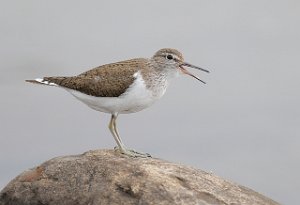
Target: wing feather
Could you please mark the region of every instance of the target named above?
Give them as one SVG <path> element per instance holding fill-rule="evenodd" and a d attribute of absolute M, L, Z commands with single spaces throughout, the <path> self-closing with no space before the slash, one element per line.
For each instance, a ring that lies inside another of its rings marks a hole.
<path fill-rule="evenodd" d="M 77 76 L 69 77 L 45 77 L 44 80 L 50 82 L 54 83 L 60 86 L 78 91 L 88 95 L 99 97 L 117 97 L 123 94 L 135 80 L 134 74 L 140 69 L 144 67 L 147 62 L 147 59 L 134 59 L 111 64 L 103 65 L 90 70 L 83 73 Z"/>

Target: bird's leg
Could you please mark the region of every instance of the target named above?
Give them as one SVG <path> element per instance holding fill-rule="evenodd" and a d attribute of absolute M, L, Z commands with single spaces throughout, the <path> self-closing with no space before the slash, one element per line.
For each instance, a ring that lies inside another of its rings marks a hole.
<path fill-rule="evenodd" d="M 116 120 L 118 116 L 118 114 L 112 114 L 115 116 L 113 120 L 112 118 L 112 123 L 113 129 L 115 133 L 117 138 L 118 138 L 119 142 L 121 142 L 121 144 L 125 147 L 121 139 L 116 126 Z"/>
<path fill-rule="evenodd" d="M 115 130 L 115 123 L 117 116 L 117 114 L 112 114 L 111 119 L 109 124 L 109 128 L 117 144 L 119 149 L 122 151 L 122 150 L 126 150 L 125 146 L 124 145 L 118 135 L 116 131 Z"/>
<path fill-rule="evenodd" d="M 118 132 L 116 124 L 116 120 L 118 115 L 116 112 L 116 114 L 112 114 L 112 116 L 109 124 L 109 128 L 118 146 L 118 148 L 121 153 L 131 157 L 151 157 L 151 155 L 146 153 L 140 153 L 133 150 L 130 150 L 126 148 L 124 144 L 123 144 Z"/>

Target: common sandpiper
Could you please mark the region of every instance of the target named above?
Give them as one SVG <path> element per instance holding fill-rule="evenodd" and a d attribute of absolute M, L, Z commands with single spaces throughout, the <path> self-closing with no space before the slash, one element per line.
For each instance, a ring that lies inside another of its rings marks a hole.
<path fill-rule="evenodd" d="M 70 93 L 76 98 L 91 108 L 98 111 L 111 114 L 111 119 L 109 124 L 109 128 L 117 144 L 117 149 L 123 154 L 133 157 L 151 157 L 146 153 L 140 153 L 130 149 L 126 148 L 121 139 L 117 129 L 116 122 L 118 115 L 138 112 L 150 106 L 163 96 L 171 80 L 181 74 L 185 74 L 189 75 L 203 83 L 206 83 L 188 71 L 185 67 L 189 67 L 208 72 L 208 70 L 195 66 L 184 61 L 183 55 L 177 50 L 169 48 L 159 49 L 151 58 L 137 58 L 104 65 L 103 65 L 87 71 L 76 76 L 66 77 L 49 77 L 39 78 L 32 80 L 25 80 L 28 82 L 63 88 Z"/>

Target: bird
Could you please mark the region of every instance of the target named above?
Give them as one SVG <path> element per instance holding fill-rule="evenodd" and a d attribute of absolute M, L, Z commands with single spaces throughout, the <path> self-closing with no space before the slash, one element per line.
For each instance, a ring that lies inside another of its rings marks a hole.
<path fill-rule="evenodd" d="M 164 48 L 159 50 L 150 58 L 136 58 L 109 64 L 105 64 L 92 69 L 75 76 L 63 77 L 49 77 L 37 78 L 33 80 L 26 80 L 26 82 L 62 88 L 92 109 L 105 113 L 111 114 L 109 125 L 109 129 L 117 145 L 116 150 L 125 155 L 131 157 L 152 157 L 147 153 L 138 152 L 134 150 L 127 148 L 121 140 L 117 127 L 117 117 L 121 114 L 126 114 L 138 112 L 152 105 L 164 95 L 170 82 L 175 78 L 183 74 L 188 75 L 205 84 L 200 78 L 188 71 L 185 67 L 194 68 L 209 73 L 209 71 L 189 63 L 185 62 L 182 53 L 175 49 L 171 48 Z"/>

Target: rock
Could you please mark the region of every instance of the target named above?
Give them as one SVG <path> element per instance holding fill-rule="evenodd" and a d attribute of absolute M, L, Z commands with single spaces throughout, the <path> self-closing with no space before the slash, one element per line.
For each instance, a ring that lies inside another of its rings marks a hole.
<path fill-rule="evenodd" d="M 58 157 L 45 162 L 39 166 L 24 172 L 11 181 L 0 193 L 0 205 L 89 205 L 112 204 L 139 204 L 143 205 L 158 204 L 185 204 L 183 205 L 196 204 L 200 205 L 209 204 L 219 205 L 232 204 L 249 204 L 274 205 L 278 203 L 252 190 L 234 183 L 225 180 L 212 174 L 186 166 L 172 163 L 160 159 L 150 158 L 130 158 L 122 155 L 112 150 L 99 150 L 95 151 L 89 151 L 81 155 Z"/>

